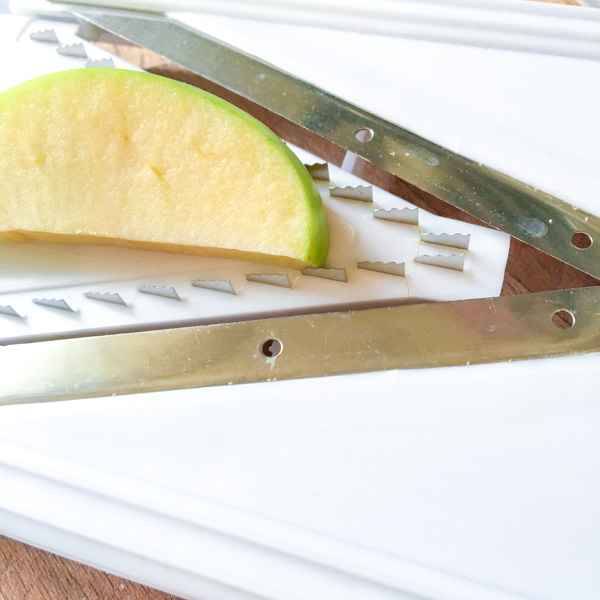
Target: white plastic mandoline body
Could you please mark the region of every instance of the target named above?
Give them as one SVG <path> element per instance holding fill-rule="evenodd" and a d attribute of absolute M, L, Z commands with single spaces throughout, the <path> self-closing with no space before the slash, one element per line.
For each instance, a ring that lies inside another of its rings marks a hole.
<path fill-rule="evenodd" d="M 200 600 L 266 598 L 497 600 L 595 600 L 600 594 L 600 511 L 597 500 L 600 494 L 600 409 L 596 392 L 600 356 L 375 374 L 193 390 L 0 409 L 0 532 L 186 597 Z M 226 39 L 426 136 L 559 195 L 597 214 L 596 192 L 600 170 L 599 121 L 600 63 L 594 60 L 501 48 L 502 37 L 490 32 L 490 48 L 422 40 L 383 38 L 185 15 L 213 35 Z M 469 1 L 436 3 L 455 15 L 456 28 L 467 27 L 478 16 L 477 29 L 490 29 L 498 9 L 522 25 L 519 2 L 480 2 L 484 14 Z M 543 18 L 563 18 L 564 32 L 548 39 L 564 44 L 588 10 L 527 4 L 531 33 L 543 35 Z M 464 273 L 438 269 L 431 294 L 447 294 L 451 288 L 443 276 L 467 278 L 477 270 L 467 261 Z M 193 267 L 143 274 L 162 286 L 165 274 L 202 276 Z M 8 62 L 1 72 L 17 84 L 25 74 L 17 64 Z M 413 257 L 417 243 L 416 228 L 399 224 L 407 236 Z M 196 292 L 186 281 L 176 286 L 186 301 Z M 469 250 L 470 261 L 480 256 L 474 234 Z M 334 184 L 346 185 L 345 174 L 332 169 Z M 51 58 L 38 58 L 40 68 L 54 69 Z M 178 301 L 147 297 L 162 307 Z M 34 46 L 22 52 L 52 56 Z M 6 19 L 6 31 L 14 31 L 14 16 Z M 352 210 L 371 211 L 372 207 L 354 203 Z M 375 189 L 375 204 L 389 200 Z M 242 291 L 236 302 L 251 288 L 240 278 Z M 406 286 L 412 279 L 388 275 Z M 143 296 L 134 290 L 132 306 Z M 88 292 L 89 279 L 77 289 Z"/>

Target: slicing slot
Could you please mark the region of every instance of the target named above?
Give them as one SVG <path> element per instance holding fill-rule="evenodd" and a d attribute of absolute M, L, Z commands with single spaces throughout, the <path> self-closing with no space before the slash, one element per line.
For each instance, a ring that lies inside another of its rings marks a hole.
<path fill-rule="evenodd" d="M 231 281 L 225 280 L 194 280 L 191 282 L 194 287 L 205 289 L 237 295 Z"/>
<path fill-rule="evenodd" d="M 419 209 L 407 207 L 406 208 L 374 209 L 373 216 L 378 219 L 392 221 L 407 224 L 418 225 L 419 221 Z"/>
<path fill-rule="evenodd" d="M 308 276 L 312 276 L 336 281 L 347 282 L 348 280 L 346 269 L 344 268 L 325 267 L 323 268 L 306 268 L 301 270 L 301 273 Z"/>
<path fill-rule="evenodd" d="M 457 234 L 433 233 L 423 232 L 420 237 L 422 242 L 423 242 L 462 249 L 468 249 L 470 241 L 470 234 Z"/>
<path fill-rule="evenodd" d="M 465 259 L 465 254 L 454 254 L 450 255 L 423 255 L 415 258 L 415 262 L 432 266 L 440 267 L 460 271 L 464 271 Z"/>
<path fill-rule="evenodd" d="M 287 274 L 279 274 L 253 273 L 251 274 L 247 274 L 246 277 L 247 281 L 266 284 L 280 287 L 291 288 L 291 284 L 289 278 Z"/>
<path fill-rule="evenodd" d="M 392 262 L 383 262 L 379 261 L 375 262 L 364 261 L 358 263 L 357 267 L 362 269 L 384 273 L 404 277 L 406 276 L 406 266 L 404 262 L 400 263 Z"/>
<path fill-rule="evenodd" d="M 332 197 L 354 200 L 365 202 L 373 202 L 373 192 L 371 186 L 347 186 L 345 187 L 331 187 L 329 190 Z"/>

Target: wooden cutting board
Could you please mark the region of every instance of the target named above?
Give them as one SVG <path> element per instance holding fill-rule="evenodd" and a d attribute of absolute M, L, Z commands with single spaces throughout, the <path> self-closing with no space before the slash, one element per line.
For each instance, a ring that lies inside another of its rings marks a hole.
<path fill-rule="evenodd" d="M 175 599 L 171 595 L 160 592 L 0 536 L 0 600 L 164 600 Z M 595 285 L 599 282 L 513 239 L 502 294 L 510 294 Z M 366 179 L 432 212 L 454 218 L 476 222 L 459 211 L 442 203 L 431 196 L 385 173 L 373 170 L 363 175 Z M 264 111 L 248 106 L 249 112 L 254 112 L 282 137 L 292 138 L 296 135 L 281 120 L 266 117 Z M 310 140 L 310 149 L 336 163 L 336 150 L 316 140 Z M 577 0 L 535 0 L 578 6 Z M 170 70 L 168 65 L 152 64 L 152 70 L 163 73 Z M 138 60 L 145 61 L 145 56 L 137 56 Z M 147 57 L 148 64 L 152 61 L 152 57 Z"/>

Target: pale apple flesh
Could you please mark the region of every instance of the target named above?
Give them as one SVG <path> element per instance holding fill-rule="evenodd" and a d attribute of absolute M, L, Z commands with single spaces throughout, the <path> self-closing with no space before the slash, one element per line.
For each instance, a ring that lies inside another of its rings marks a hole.
<path fill-rule="evenodd" d="M 74 243 L 115 243 L 134 247 L 239 258 L 297 266 L 320 266 L 325 262 L 328 243 L 327 225 L 321 198 L 308 172 L 293 153 L 266 127 L 236 107 L 194 87 L 147 73 L 112 69 L 82 69 L 52 74 L 27 82 L 0 95 L 0 241 L 20 241 L 30 238 Z"/>

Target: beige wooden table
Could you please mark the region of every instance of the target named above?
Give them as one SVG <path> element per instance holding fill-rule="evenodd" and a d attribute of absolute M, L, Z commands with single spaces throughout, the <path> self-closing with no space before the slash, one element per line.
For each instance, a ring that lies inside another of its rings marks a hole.
<path fill-rule="evenodd" d="M 173 596 L 151 589 L 0 536 L 0 600 L 169 600 Z M 502 294 L 510 294 L 595 285 L 599 282 L 513 239 Z M 445 205 L 431 196 L 385 173 L 370 168 L 362 177 L 432 212 L 445 216 L 476 222 L 456 209 Z M 341 162 L 343 151 L 312 137 L 299 140 L 297 132 L 280 119 L 271 117 L 257 107 L 241 102 L 237 103 L 265 122 L 282 137 L 305 146 L 310 150 L 336 164 Z M 143 66 L 158 73 L 173 73 L 169 66 L 149 55 L 138 53 L 132 57 Z M 565 4 L 578 5 L 577 0 L 537 0 Z M 215 91 L 213 86 L 201 81 L 195 81 L 210 91 Z M 120 50 L 122 54 L 136 52 L 128 48 Z"/>

